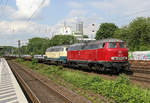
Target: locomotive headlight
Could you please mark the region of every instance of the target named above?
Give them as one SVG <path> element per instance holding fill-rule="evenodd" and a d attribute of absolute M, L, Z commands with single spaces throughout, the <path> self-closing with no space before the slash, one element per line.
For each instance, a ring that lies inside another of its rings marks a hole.
<path fill-rule="evenodd" d="M 111 60 L 127 60 L 129 58 L 125 57 L 111 57 Z"/>
<path fill-rule="evenodd" d="M 115 57 L 111 57 L 111 60 L 115 60 Z"/>
<path fill-rule="evenodd" d="M 115 60 L 120 60 L 119 56 L 118 58 L 117 56 Z"/>
<path fill-rule="evenodd" d="M 120 58 L 116 57 L 111 57 L 111 60 L 118 60 Z"/>

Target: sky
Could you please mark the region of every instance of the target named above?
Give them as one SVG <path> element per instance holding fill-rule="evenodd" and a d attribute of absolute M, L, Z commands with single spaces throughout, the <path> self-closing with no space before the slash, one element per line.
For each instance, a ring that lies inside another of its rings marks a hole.
<path fill-rule="evenodd" d="M 134 19 L 137 17 L 149 17 L 150 15 L 150 0 L 0 0 L 0 46 L 17 46 L 17 41 L 20 40 L 22 45 L 26 45 L 28 40 L 34 37 L 46 37 L 50 38 L 55 35 L 64 24 L 64 22 L 74 30 L 75 28 L 75 24 L 80 21 L 83 21 L 84 27 L 84 34 L 88 35 L 90 38 L 94 38 L 95 34 L 98 29 L 100 24 L 105 22 L 109 22 L 114 23 L 118 26 L 121 27 L 127 25 Z M 93 27 L 92 24 L 96 24 Z M 94 29 L 95 33 L 92 32 Z"/>

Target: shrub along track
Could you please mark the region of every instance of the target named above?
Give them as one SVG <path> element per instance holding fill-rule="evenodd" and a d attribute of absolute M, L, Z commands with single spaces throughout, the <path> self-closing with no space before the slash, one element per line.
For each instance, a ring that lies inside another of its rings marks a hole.
<path fill-rule="evenodd" d="M 144 83 L 150 84 L 150 75 L 143 73 L 135 73 L 132 75 L 128 75 L 128 76 L 130 79 L 131 80 L 134 82 L 135 81 L 142 82 L 140 83 L 146 82 Z M 107 75 L 103 74 L 98 74 L 101 76 L 105 78 L 111 79 L 112 80 L 116 80 L 118 77 L 118 75 L 111 75 L 105 74 Z"/>
<path fill-rule="evenodd" d="M 131 75 L 127 75 L 132 82 L 134 84 L 139 85 L 145 88 L 150 88 L 150 73 L 148 71 L 144 71 L 141 67 L 140 72 L 139 71 L 137 72 L 138 71 L 133 71 L 133 74 Z M 116 80 L 118 77 L 118 75 L 112 75 L 108 74 L 110 75 L 106 74 L 107 75 L 103 74 L 98 74 L 101 76 L 108 79 L 112 80 Z"/>
<path fill-rule="evenodd" d="M 131 72 L 132 70 L 133 74 L 124 73 L 127 74 L 130 79 L 131 80 L 136 83 L 138 82 L 146 84 L 143 86 L 146 87 L 147 87 L 147 84 L 148 86 L 150 83 L 150 61 L 130 61 L 131 65 Z M 97 74 L 107 79 L 114 80 L 116 80 L 118 77 L 119 76 L 114 74 L 108 73 L 101 73 L 101 74 L 99 72 L 95 72 L 90 74 L 94 74 L 97 73 L 96 76 Z M 148 87 L 149 89 L 150 87 L 150 86 L 149 86 Z"/>
<path fill-rule="evenodd" d="M 73 102 L 63 95 L 61 94 L 57 91 L 45 83 L 41 81 L 39 77 L 36 76 L 29 72 L 25 69 L 15 63 L 11 61 L 8 62 L 13 71 L 17 72 L 22 78 L 25 82 L 30 88 L 39 100 L 42 103 L 73 103 Z"/>
<path fill-rule="evenodd" d="M 140 68 L 141 67 L 137 67 L 135 68 L 131 68 L 131 69 L 133 72 L 133 74 L 124 73 L 126 74 L 127 74 L 127 75 L 130 79 L 131 80 L 134 82 L 135 81 L 137 81 L 143 83 L 150 84 L 150 69 Z M 94 75 L 98 75 L 110 80 L 116 80 L 118 78 L 118 74 L 112 74 L 108 72 L 109 73 L 104 72 L 106 73 L 99 73 L 98 71 L 94 72 L 93 71 L 91 72 L 92 71 L 87 71 L 80 69 L 78 70 L 80 70 L 87 73 Z M 67 69 L 71 69 L 73 68 L 69 68 Z"/>
<path fill-rule="evenodd" d="M 128 76 L 129 78 L 132 82 L 133 84 L 140 85 L 145 88 L 150 88 L 150 68 L 149 70 L 144 68 L 136 67 L 138 68 L 133 68 L 135 69 L 131 68 L 131 69 L 133 72 L 133 74 L 127 74 L 127 78 Z M 91 75 L 98 75 L 105 78 L 105 79 L 112 80 L 116 80 L 119 76 L 116 74 L 105 73 L 93 72 L 86 71 L 82 70 L 82 71 L 87 73 Z"/>
<path fill-rule="evenodd" d="M 129 61 L 131 64 L 131 70 L 133 73 L 133 75 L 131 75 L 132 73 L 131 74 L 125 73 L 126 74 L 127 74 L 131 81 L 132 80 L 134 84 L 135 81 L 135 84 L 138 82 L 146 84 L 143 86 L 146 87 L 147 87 L 147 84 L 148 86 L 150 83 L 150 68 L 149 64 L 150 66 L 150 61 Z M 103 73 L 101 74 L 97 71 L 93 73 L 94 75 L 94 73 L 98 74 L 103 77 L 106 78 L 113 80 L 116 80 L 118 77 L 118 75 L 116 75 L 109 73 L 105 73 L 107 74 Z M 88 70 L 77 68 L 78 70 L 87 71 L 85 72 L 89 73 L 89 70 Z M 70 67 L 67 69 L 72 69 L 74 68 L 70 68 Z M 150 86 L 149 86 L 148 87 L 149 89 L 150 87 Z"/>

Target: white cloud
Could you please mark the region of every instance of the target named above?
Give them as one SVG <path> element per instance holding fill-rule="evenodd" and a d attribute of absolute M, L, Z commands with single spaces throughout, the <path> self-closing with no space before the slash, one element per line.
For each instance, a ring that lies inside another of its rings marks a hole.
<path fill-rule="evenodd" d="M 0 35 L 5 35 L 5 36 L 10 35 L 14 35 L 18 34 L 21 35 L 25 35 L 36 34 L 34 35 L 39 34 L 49 34 L 51 29 L 51 27 L 47 25 L 39 24 L 38 24 L 34 22 L 17 21 L 11 21 L 13 22 L 7 21 L 4 21 L 0 22 Z"/>
<path fill-rule="evenodd" d="M 97 9 L 97 13 L 103 13 L 103 17 L 105 18 L 105 22 L 113 22 L 117 24 L 119 26 L 128 25 L 130 21 L 131 22 L 134 19 L 138 17 L 146 17 L 150 16 L 150 0 L 100 0 L 102 1 L 97 0 L 93 0 L 93 1 L 88 2 L 88 6 L 92 7 L 93 8 Z"/>
<path fill-rule="evenodd" d="M 44 33 L 48 32 L 48 31 L 44 29 L 49 28 L 51 28 L 47 25 L 37 24 L 37 23 L 30 21 L 31 22 L 23 21 L 18 21 L 17 19 L 15 22 L 13 17 L 12 19 L 12 15 L 16 15 L 14 16 L 18 18 L 22 17 L 26 18 L 30 17 L 33 13 L 39 6 L 40 4 L 43 0 L 16 0 L 16 4 L 18 8 L 17 12 L 14 8 L 13 8 L 9 6 L 3 6 L 5 5 L 0 6 L 1 10 L 0 8 L 0 15 L 1 15 L 0 17 L 1 19 L 6 18 L 4 19 L 9 19 L 12 21 L 1 21 L 0 24 L 0 35 L 7 34 L 31 34 Z M 44 2 L 41 8 L 40 9 L 48 5 L 50 1 L 51 0 L 44 0 Z"/>
<path fill-rule="evenodd" d="M 82 17 L 87 15 L 88 13 L 88 11 L 87 10 L 79 9 L 72 9 L 68 15 L 68 17 Z"/>
<path fill-rule="evenodd" d="M 68 5 L 72 8 L 82 8 L 83 6 L 84 5 L 78 2 L 72 1 L 67 3 L 69 4 Z"/>
<path fill-rule="evenodd" d="M 13 17 L 16 18 L 27 18 L 31 17 L 31 16 L 36 10 L 36 15 L 33 16 L 35 17 L 39 15 L 37 14 L 39 14 L 41 9 L 49 5 L 50 1 L 51 0 L 16 0 L 17 11 L 13 14 Z"/>
<path fill-rule="evenodd" d="M 12 18 L 11 17 L 14 12 L 16 12 L 16 10 L 9 6 L 7 6 L 1 5 L 0 8 L 0 17 L 2 18 L 6 18 L 4 19 L 8 18 Z"/>
<path fill-rule="evenodd" d="M 7 5 L 8 6 L 2 5 L 0 7 L 0 20 L 1 18 L 0 25 L 0 34 L 1 38 L 0 43 L 2 45 L 17 45 L 12 43 L 14 42 L 14 41 L 28 39 L 37 36 L 46 37 L 50 34 L 51 28 L 49 25 L 41 24 L 36 23 L 31 20 L 28 23 L 27 20 L 36 10 L 38 10 L 34 16 L 34 17 L 31 18 L 39 18 L 40 13 L 42 8 L 43 8 L 49 5 L 50 1 L 51 0 L 16 0 L 16 5 L 17 9 L 16 9 L 12 7 Z M 39 8 L 40 5 L 42 1 L 44 1 L 41 7 Z"/>
<path fill-rule="evenodd" d="M 145 1 L 141 0 L 106 0 L 102 1 L 93 1 L 89 2 L 89 6 L 90 4 L 91 6 L 99 9 L 99 10 L 103 10 L 104 12 L 108 12 L 112 14 L 125 15 L 137 12 L 138 11 L 144 10 L 146 9 L 150 9 L 150 0 L 143 0 Z M 142 15 L 143 13 L 141 12 L 141 16 L 144 16 Z"/>
<path fill-rule="evenodd" d="M 12 43 L 15 42 L 18 40 L 26 40 L 33 37 L 37 36 L 46 37 L 50 34 L 51 28 L 49 25 L 41 24 L 35 23 L 37 22 L 31 22 L 33 21 L 28 22 L 26 21 L 36 10 L 36 14 L 31 18 L 35 18 L 39 17 L 41 10 L 42 9 L 50 4 L 50 0 L 16 0 L 16 9 L 12 7 L 7 5 L 8 6 L 2 5 L 0 7 L 0 20 L 1 18 L 0 25 L 0 34 L 1 38 L 0 43 L 1 45 L 16 45 L 16 43 L 14 44 Z M 41 1 L 43 3 L 40 8 Z"/>
<path fill-rule="evenodd" d="M 112 4 L 112 2 L 104 1 L 94 1 L 96 2 L 91 2 L 90 5 L 92 5 L 94 7 L 101 9 L 105 9 L 106 10 L 115 8 L 115 5 Z"/>

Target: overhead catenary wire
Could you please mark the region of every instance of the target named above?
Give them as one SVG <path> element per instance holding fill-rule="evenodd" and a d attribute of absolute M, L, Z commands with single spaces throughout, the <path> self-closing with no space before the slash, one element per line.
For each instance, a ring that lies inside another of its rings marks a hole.
<path fill-rule="evenodd" d="M 33 13 L 27 20 L 28 23 L 32 18 L 38 11 L 42 6 L 44 4 L 45 0 L 43 0 L 38 7 Z"/>
<path fill-rule="evenodd" d="M 133 15 L 145 12 L 149 11 L 150 9 L 146 9 L 144 10 L 138 11 L 131 14 L 126 15 L 123 17 L 133 16 Z"/>
<path fill-rule="evenodd" d="M 146 12 L 150 12 L 149 10 L 150 10 L 150 9 L 145 9 L 146 10 L 137 11 L 133 13 L 128 14 L 120 17 L 121 18 L 113 19 L 115 21 L 119 21 L 130 17 L 138 14 Z"/>
<path fill-rule="evenodd" d="M 6 4 L 3 0 L 0 1 L 1 10 L 5 10 L 8 4 L 8 0 L 6 0 Z M 1 15 L 0 18 L 1 18 L 5 15 Z M 4 2 L 4 8 L 2 5 Z"/>
<path fill-rule="evenodd" d="M 30 22 L 33 16 L 35 15 L 45 2 L 45 0 L 43 0 L 38 7 L 32 14 L 29 18 L 26 18 L 28 19 L 24 22 L 26 23 Z M 13 31 L 14 33 L 14 28 Z"/>
<path fill-rule="evenodd" d="M 5 10 L 8 4 L 8 0 L 6 0 L 6 3 L 4 4 L 4 8 Z"/>
<path fill-rule="evenodd" d="M 27 20 L 26 23 L 30 22 L 32 18 L 38 11 L 43 5 L 45 2 L 45 0 L 43 0 L 38 7 Z"/>
<path fill-rule="evenodd" d="M 44 4 L 45 0 L 43 0 L 38 7 L 33 13 L 27 20 L 26 22 L 27 24 L 38 11 L 42 6 Z"/>
<path fill-rule="evenodd" d="M 45 0 L 43 0 L 38 7 L 33 13 L 27 20 L 26 22 L 28 23 L 32 18 L 38 11 L 42 6 L 44 4 Z"/>
<path fill-rule="evenodd" d="M 6 0 L 5 7 L 7 7 L 8 1 L 9 0 Z"/>
<path fill-rule="evenodd" d="M 0 6 L 3 2 L 3 0 L 0 0 Z"/>
<path fill-rule="evenodd" d="M 2 8 L 3 0 L 0 0 L 0 8 Z"/>

